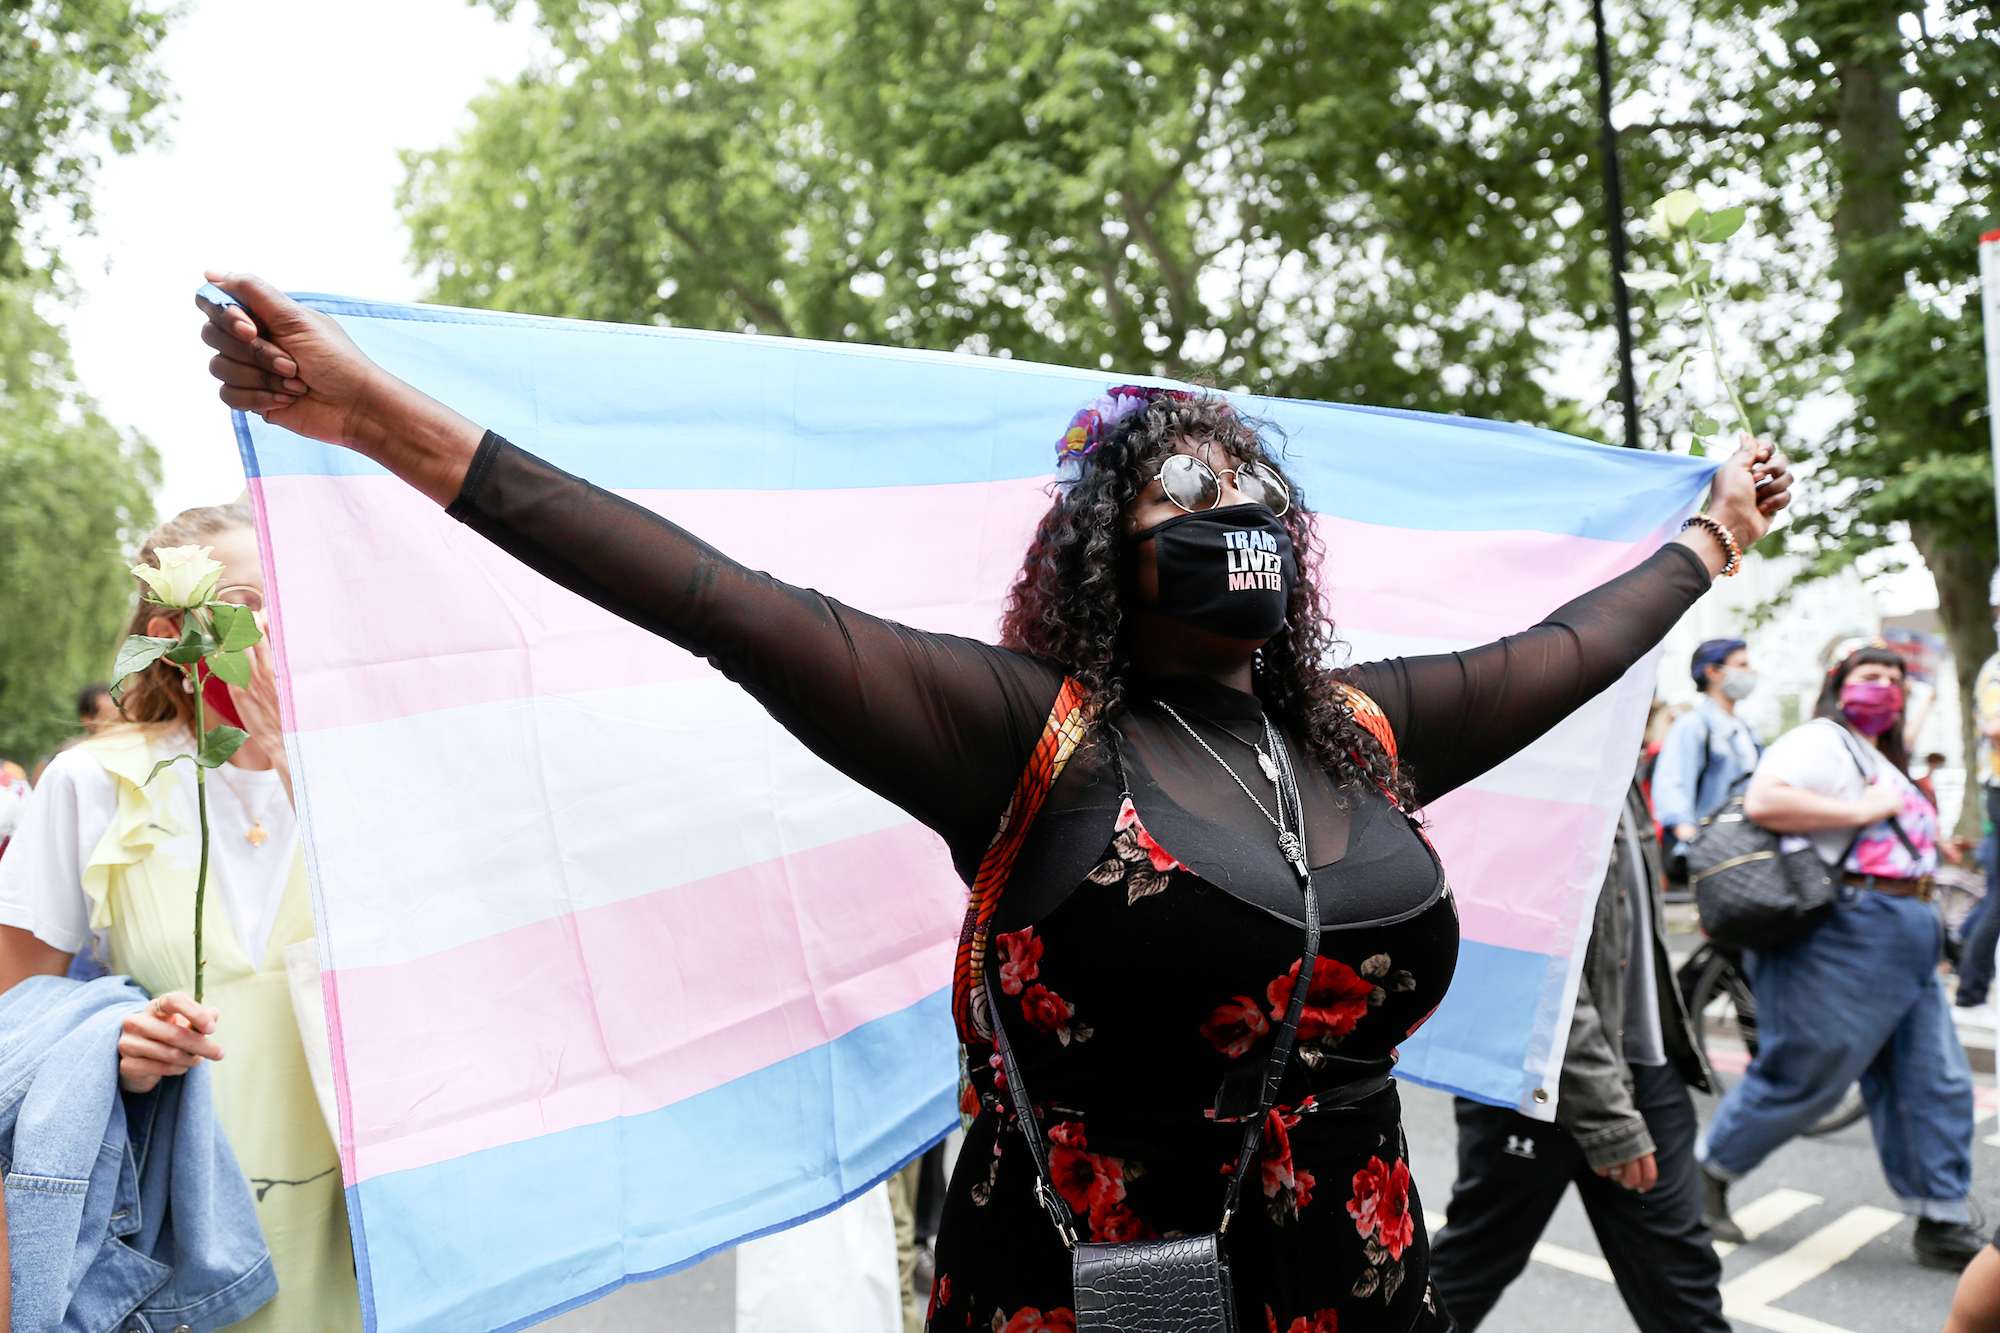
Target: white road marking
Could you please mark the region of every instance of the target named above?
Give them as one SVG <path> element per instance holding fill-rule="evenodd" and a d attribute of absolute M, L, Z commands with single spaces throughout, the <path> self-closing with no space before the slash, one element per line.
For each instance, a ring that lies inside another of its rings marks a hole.
<path fill-rule="evenodd" d="M 1532 1251 L 1532 1258 L 1547 1265 L 1580 1275 L 1611 1283 L 1615 1281 L 1612 1270 L 1604 1259 L 1546 1242 L 1537 1242 Z"/>
<path fill-rule="evenodd" d="M 1786 1250 L 1720 1286 L 1727 1317 L 1775 1333 L 1849 1333 L 1843 1328 L 1790 1311 L 1774 1308 L 1770 1304 L 1826 1272 L 1902 1221 L 1900 1213 L 1870 1206 L 1856 1207 Z M 1752 1241 L 1824 1200 L 1808 1192 L 1779 1188 L 1745 1204 L 1732 1214 Z M 1536 1243 L 1531 1258 L 1545 1265 L 1607 1283 L 1615 1282 L 1609 1264 L 1600 1257 L 1546 1242 Z M 1443 1214 L 1426 1212 L 1426 1225 L 1434 1235 L 1447 1221 Z M 1738 1247 L 1717 1243 L 1719 1256 Z"/>
<path fill-rule="evenodd" d="M 1725 1313 L 1748 1322 L 1764 1323 L 1761 1316 L 1780 1313 L 1763 1308 L 1832 1268 L 1903 1220 L 1901 1213 L 1864 1205 L 1853 1209 L 1778 1255 L 1721 1285 Z"/>
<path fill-rule="evenodd" d="M 1805 1210 L 1825 1202 L 1820 1196 L 1787 1188 L 1779 1188 L 1738 1207 L 1732 1208 L 1731 1215 L 1748 1240 L 1754 1240 L 1779 1226 Z M 1718 1256 L 1726 1256 L 1738 1248 L 1736 1242 L 1716 1241 L 1713 1246 Z"/>

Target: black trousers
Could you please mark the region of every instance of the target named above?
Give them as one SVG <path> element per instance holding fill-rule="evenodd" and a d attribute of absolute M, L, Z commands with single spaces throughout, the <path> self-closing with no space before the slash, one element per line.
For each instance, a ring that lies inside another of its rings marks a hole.
<path fill-rule="evenodd" d="M 1671 1066 L 1634 1066 L 1635 1101 L 1655 1141 L 1659 1183 L 1643 1195 L 1594 1174 L 1572 1137 L 1562 1128 L 1506 1110 L 1458 1098 L 1459 1169 L 1445 1227 L 1433 1239 L 1430 1276 L 1462 1333 L 1476 1330 L 1509 1283 L 1520 1274 L 1569 1184 L 1577 1185 L 1603 1252 L 1634 1321 L 1644 1333 L 1730 1333 L 1717 1288 L 1722 1268 L 1701 1218 L 1701 1190 L 1693 1151 L 1698 1122 L 1687 1089 Z"/>

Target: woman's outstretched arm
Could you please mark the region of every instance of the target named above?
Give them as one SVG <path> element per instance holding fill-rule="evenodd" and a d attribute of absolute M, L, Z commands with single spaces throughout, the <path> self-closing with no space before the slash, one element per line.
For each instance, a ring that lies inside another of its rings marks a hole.
<path fill-rule="evenodd" d="M 218 352 L 211 364 L 225 403 L 306 436 L 353 449 L 383 465 L 524 563 L 590 601 L 705 658 L 748 691 L 816 754 L 942 834 L 963 866 L 977 862 L 1060 686 L 1060 674 L 1040 663 L 974 640 L 913 630 L 746 568 L 671 522 L 515 447 L 368 361 L 330 317 L 305 309 L 257 278 L 213 274 L 210 279 L 251 308 L 264 332 L 240 309 L 205 302 L 204 340 Z"/>
<path fill-rule="evenodd" d="M 1568 603 L 1529 630 L 1465 652 L 1371 662 L 1355 667 L 1348 677 L 1381 705 L 1396 733 L 1399 752 L 1425 805 L 1487 771 L 1524 748 L 1618 679 L 1666 634 L 1724 567 L 1727 551 L 1706 528 L 1690 528 L 1637 567 Z M 1790 473 L 1770 445 L 1747 440 L 1716 474 L 1708 512 L 1746 549 L 1767 531 L 1772 517 L 1789 502 Z"/>

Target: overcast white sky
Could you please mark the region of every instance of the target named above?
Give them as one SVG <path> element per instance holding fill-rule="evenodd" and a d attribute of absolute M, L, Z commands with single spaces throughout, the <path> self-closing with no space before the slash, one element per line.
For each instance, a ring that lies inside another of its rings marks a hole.
<path fill-rule="evenodd" d="M 116 422 L 143 431 L 159 448 L 166 468 L 159 513 L 231 499 L 243 489 L 241 469 L 227 417 L 206 374 L 192 295 L 206 266 L 258 272 L 283 287 L 403 301 L 419 296 L 394 198 L 402 174 L 396 151 L 445 143 L 487 81 L 514 76 L 538 47 L 521 17 L 502 25 L 486 7 L 450 0 L 195 0 L 161 49 L 165 71 L 179 100 L 168 144 L 106 161 L 94 190 L 97 235 L 66 241 L 61 248 L 87 295 L 76 307 L 55 313 L 68 327 L 79 378 Z"/>

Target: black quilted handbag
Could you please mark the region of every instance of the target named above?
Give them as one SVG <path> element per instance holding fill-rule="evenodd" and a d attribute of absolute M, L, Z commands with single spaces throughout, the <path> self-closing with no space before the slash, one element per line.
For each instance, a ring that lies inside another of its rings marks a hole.
<path fill-rule="evenodd" d="M 1243 1181 L 1255 1166 L 1264 1125 L 1289 1060 L 1310 983 L 1294 985 L 1289 1007 L 1266 1065 L 1256 1109 L 1246 1125 L 1236 1165 L 1226 1188 L 1221 1223 L 1213 1233 L 1138 1241 L 1095 1243 L 1080 1238 L 1079 1220 L 1054 1186 L 1047 1147 L 994 998 L 1001 993 L 989 954 L 986 988 L 995 1042 L 1020 1127 L 1036 1167 L 1035 1193 L 1073 1257 L 1073 1294 L 1077 1333 L 1238 1333 L 1229 1270 L 1222 1239 L 1238 1203 Z M 1308 873 L 1302 875 L 1306 938 L 1298 977 L 1313 977 L 1320 934 L 1318 900 Z"/>
<path fill-rule="evenodd" d="M 1755 823 L 1744 814 L 1741 795 L 1732 797 L 1719 812 L 1705 821 L 1685 850 L 1690 879 L 1703 931 L 1722 948 L 1764 950 L 1783 946 L 1809 934 L 1833 912 L 1841 887 L 1837 869 L 1826 866 L 1810 843 L 1793 852 L 1780 851 L 1780 835 Z"/>
<path fill-rule="evenodd" d="M 1827 867 L 1809 842 L 1792 852 L 1781 851 L 1781 835 L 1757 824 L 1744 814 L 1740 792 L 1708 819 L 1687 846 L 1686 859 L 1702 927 L 1710 939 L 1723 948 L 1763 950 L 1781 947 L 1808 935 L 1830 916 L 1842 892 L 1842 869 L 1863 831 L 1859 827 L 1834 867 Z M 1870 771 L 1842 727 L 1844 745 L 1867 782 Z M 1887 821 L 1914 857 L 1917 851 L 1898 820 Z"/>

